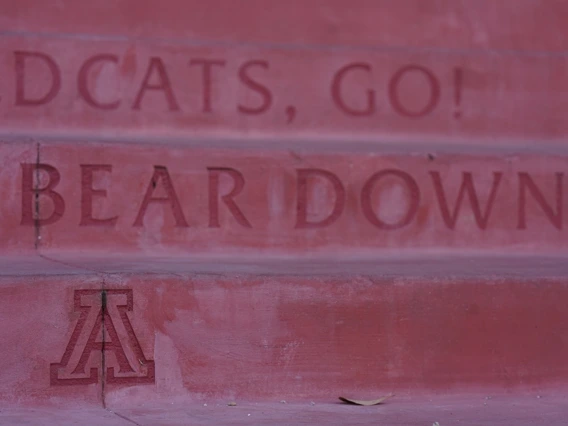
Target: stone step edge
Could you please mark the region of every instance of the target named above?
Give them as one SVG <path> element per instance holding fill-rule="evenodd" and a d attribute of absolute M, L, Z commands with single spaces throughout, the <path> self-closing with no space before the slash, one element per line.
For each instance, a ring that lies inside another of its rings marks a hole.
<path fill-rule="evenodd" d="M 428 254 L 411 252 L 385 253 L 381 255 L 355 255 L 351 253 L 344 256 L 292 255 L 244 255 L 240 254 L 200 255 L 186 254 L 156 255 L 125 253 L 116 253 L 52 251 L 44 254 L 40 251 L 0 256 L 0 276 L 66 275 L 97 274 L 186 274 L 308 276 L 354 276 L 361 275 L 387 277 L 420 277 L 424 278 L 447 277 L 479 278 L 492 277 L 515 278 L 568 277 L 567 254 L 507 254 L 500 252 L 471 252 L 454 250 L 451 254 L 447 251 L 432 251 Z"/>
<path fill-rule="evenodd" d="M 213 426 L 231 421 L 254 424 L 289 425 L 292 417 L 296 424 L 326 424 L 332 426 L 351 424 L 355 421 L 359 424 L 376 424 L 378 416 L 384 424 L 410 425 L 455 424 L 472 425 L 498 423 L 504 426 L 565 425 L 565 393 L 540 392 L 490 395 L 486 392 L 477 394 L 461 393 L 444 396 L 430 395 L 403 397 L 396 395 L 382 405 L 366 407 L 341 404 L 332 394 L 328 400 L 282 400 L 259 401 L 253 400 L 205 399 L 201 401 L 180 401 L 172 400 L 135 405 L 129 404 L 111 404 L 105 407 L 100 404 L 86 405 L 40 406 L 15 406 L 11 404 L 1 408 L 0 421 L 8 420 L 13 424 L 45 424 L 46 420 L 54 424 L 123 425 L 159 423 L 168 418 L 168 424 Z"/>
<path fill-rule="evenodd" d="M 3 126 L 0 130 L 0 143 L 17 143 L 32 142 L 37 143 L 39 147 L 71 142 L 84 147 L 94 144 L 106 144 L 110 150 L 116 145 L 143 146 L 177 149 L 194 149 L 199 148 L 274 151 L 282 151 L 293 149 L 308 153 L 350 153 L 407 154 L 424 153 L 486 155 L 498 155 L 531 153 L 537 155 L 557 154 L 568 155 L 568 147 L 562 138 L 526 139 L 488 135 L 484 137 L 440 134 L 423 136 L 394 134 L 387 131 L 375 131 L 364 134 L 354 135 L 347 130 L 343 132 L 318 129 L 284 134 L 277 131 L 202 130 L 198 129 L 175 131 L 153 131 L 118 128 L 109 128 L 100 134 L 87 129 L 67 131 L 52 130 L 46 131 Z"/>
<path fill-rule="evenodd" d="M 563 336 L 568 327 L 568 313 L 565 308 L 568 297 L 568 281 L 560 279 L 398 279 L 361 277 L 227 276 L 102 275 L 3 277 L 0 281 L 1 355 L 5 367 L 0 370 L 0 401 L 28 402 L 62 400 L 81 402 L 98 402 L 103 391 L 107 404 L 154 401 L 160 398 L 205 396 L 238 400 L 308 398 L 315 401 L 343 394 L 361 398 L 364 394 L 439 391 L 486 387 L 537 389 L 568 385 L 568 345 Z M 98 345 L 102 342 L 114 342 L 107 350 Z"/>

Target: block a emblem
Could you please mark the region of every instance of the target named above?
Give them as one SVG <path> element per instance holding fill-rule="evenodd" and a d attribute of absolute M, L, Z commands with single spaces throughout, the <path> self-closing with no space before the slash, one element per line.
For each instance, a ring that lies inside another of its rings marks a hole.
<path fill-rule="evenodd" d="M 98 383 L 100 376 L 106 384 L 126 384 L 130 385 L 155 383 L 155 362 L 145 357 L 143 351 L 128 314 L 133 312 L 133 289 L 118 289 L 100 290 L 74 290 L 74 312 L 79 313 L 79 317 L 60 362 L 50 364 L 50 382 L 51 386 L 68 385 L 85 385 Z"/>

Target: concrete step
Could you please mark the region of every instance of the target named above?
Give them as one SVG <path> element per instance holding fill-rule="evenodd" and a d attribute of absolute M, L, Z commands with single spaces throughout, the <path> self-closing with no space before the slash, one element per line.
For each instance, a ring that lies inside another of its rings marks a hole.
<path fill-rule="evenodd" d="M 163 256 L 116 253 L 105 254 L 79 253 L 68 251 L 51 251 L 46 254 L 39 252 L 5 256 L 0 257 L 0 277 L 46 276 L 98 274 L 142 274 L 221 275 L 323 277 L 329 276 L 347 278 L 355 276 L 367 276 L 379 278 L 407 278 L 436 279 L 441 278 L 476 279 L 495 278 L 518 279 L 558 278 L 568 276 L 568 265 L 564 256 L 506 255 L 495 252 L 478 253 L 468 252 L 435 252 L 428 255 L 416 251 L 395 255 L 367 256 L 313 256 L 306 255 L 300 259 L 296 256 L 262 256 L 176 255 Z"/>
<path fill-rule="evenodd" d="M 566 5 L 522 0 L 440 0 L 434 7 L 422 1 L 363 0 L 318 2 L 267 0 L 262 2 L 122 0 L 90 2 L 21 0 L 2 4 L 0 40 L 0 284 L 0 424 L 253 424 L 532 425 L 566 425 L 568 377 L 567 256 L 565 174 L 567 159 Z M 355 407 L 337 404 L 338 396 L 371 399 L 395 393 L 383 406 Z"/>
<path fill-rule="evenodd" d="M 259 8 L 258 2 L 250 1 L 238 6 L 224 0 L 212 0 L 205 3 L 199 0 L 169 0 L 166 5 L 158 0 L 147 0 L 143 8 L 134 0 L 103 0 L 97 5 L 88 2 L 64 0 L 56 6 L 37 0 L 5 3 L 0 21 L 7 34 L 14 33 L 54 34 L 64 37 L 92 36 L 86 40 L 96 41 L 97 37 L 111 36 L 134 39 L 142 42 L 151 38 L 162 40 L 192 40 L 197 44 L 206 40 L 222 44 L 274 44 L 287 46 L 354 47 L 373 49 L 381 46 L 426 48 L 486 50 L 498 49 L 510 54 L 535 51 L 548 52 L 564 52 L 566 39 L 561 19 L 566 13 L 566 5 L 562 3 L 543 4 L 529 0 L 505 0 L 500 2 L 465 0 L 460 5 L 451 0 L 441 0 L 435 5 L 426 5 L 420 0 L 407 0 L 402 3 L 393 3 L 388 0 L 355 0 L 351 3 L 340 0 L 313 3 L 308 6 L 301 0 L 282 2 L 278 0 L 261 1 L 267 7 Z M 516 13 L 510 14 L 513 5 Z"/>
<path fill-rule="evenodd" d="M 7 255 L 40 251 L 44 255 L 60 252 L 88 255 L 115 254 L 135 256 L 225 255 L 282 256 L 330 256 L 369 257 L 395 254 L 467 252 L 476 253 L 563 255 L 568 249 L 565 227 L 568 204 L 565 186 L 566 155 L 523 152 L 511 153 L 475 153 L 439 151 L 394 152 L 289 150 L 209 148 L 92 143 L 22 142 L 0 144 L 4 165 L 0 173 L 0 250 Z"/>
<path fill-rule="evenodd" d="M 343 405 L 337 402 L 332 394 L 328 400 L 296 402 L 283 401 L 262 402 L 236 401 L 236 406 L 228 406 L 228 400 L 208 400 L 198 403 L 182 403 L 176 402 L 160 405 L 149 402 L 135 407 L 121 406 L 106 408 L 49 408 L 43 407 L 25 408 L 3 407 L 0 411 L 0 423 L 8 425 L 67 425 L 125 426 L 134 424 L 142 426 L 168 426 L 183 425 L 202 426 L 273 425 L 278 426 L 303 425 L 364 426 L 380 424 L 391 426 L 471 426 L 489 425 L 510 426 L 565 426 L 568 415 L 568 401 L 560 391 L 544 394 L 508 394 L 482 393 L 454 395 L 434 395 L 414 397 L 393 397 L 384 405 L 368 407 Z"/>
<path fill-rule="evenodd" d="M 365 141 L 377 147 L 386 141 L 427 146 L 441 142 L 454 146 L 565 146 L 566 120 L 565 37 L 562 22 L 568 11 L 563 3 L 542 5 L 530 0 L 508 0 L 500 2 L 469 0 L 460 3 L 444 0 L 426 8 L 420 0 L 408 0 L 398 6 L 389 1 L 357 0 L 353 4 L 338 0 L 307 6 L 301 1 L 266 0 L 261 8 L 253 0 L 237 7 L 226 1 L 168 1 L 167 7 L 157 0 L 147 1 L 142 8 L 134 0 L 106 1 L 95 7 L 84 1 L 62 1 L 55 6 L 36 0 L 2 3 L 1 29 L 0 135 L 41 136 L 104 136 L 110 140 L 140 138 L 182 143 L 195 136 L 230 138 L 240 145 L 242 138 L 262 140 L 262 144 L 279 146 L 281 136 L 310 139 L 317 146 L 323 135 L 327 143 L 349 140 L 351 144 Z"/>
<path fill-rule="evenodd" d="M 365 395 L 463 392 L 478 389 L 539 392 L 568 383 L 568 314 L 564 306 L 568 293 L 566 277 L 516 278 L 488 277 L 388 278 L 370 275 L 307 275 L 236 274 L 222 272 L 195 274 L 109 274 L 2 277 L 0 281 L 1 357 L 4 366 L 0 373 L 0 400 L 7 404 L 53 404 L 59 402 L 116 406 L 158 401 L 225 399 L 256 401 L 326 399 L 331 395 Z"/>

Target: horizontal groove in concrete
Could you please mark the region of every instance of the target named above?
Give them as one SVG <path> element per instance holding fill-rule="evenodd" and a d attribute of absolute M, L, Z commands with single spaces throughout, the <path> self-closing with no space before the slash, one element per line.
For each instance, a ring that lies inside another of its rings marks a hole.
<path fill-rule="evenodd" d="M 467 277 L 475 278 L 496 277 L 509 278 L 568 277 L 568 263 L 565 256 L 540 256 L 466 253 L 449 255 L 440 253 L 426 255 L 406 254 L 358 257 L 351 256 L 335 257 L 248 256 L 179 256 L 150 256 L 126 254 L 118 254 L 55 252 L 48 255 L 36 254 L 17 256 L 0 256 L 0 276 L 67 275 L 96 274 L 190 274 L 235 275 L 349 276 L 360 275 L 383 277 Z"/>

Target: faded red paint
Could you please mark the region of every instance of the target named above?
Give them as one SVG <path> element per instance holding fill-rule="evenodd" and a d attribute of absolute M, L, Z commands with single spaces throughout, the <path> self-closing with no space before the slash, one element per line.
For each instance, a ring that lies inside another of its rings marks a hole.
<path fill-rule="evenodd" d="M 50 382 L 51 386 L 70 385 L 85 385 L 98 383 L 101 375 L 103 381 L 110 384 L 123 384 L 127 385 L 150 384 L 155 383 L 155 365 L 153 360 L 146 359 L 127 313 L 133 311 L 133 291 L 129 289 L 106 289 L 102 290 L 74 290 L 74 311 L 81 313 L 60 362 L 50 364 Z M 124 330 L 122 337 L 117 331 L 112 313 L 115 307 Z M 114 366 L 109 366 L 109 352 L 112 352 L 118 365 L 118 375 L 116 375 Z M 91 311 L 95 314 L 95 318 L 89 331 L 84 329 Z M 73 369 L 70 361 L 76 349 L 81 353 L 76 365 Z M 80 337 L 85 331 L 89 337 L 81 349 L 78 344 Z M 129 360 L 125 350 L 129 345 L 133 360 Z M 92 355 L 99 355 L 95 358 L 99 363 L 92 365 Z M 59 372 L 67 370 L 67 377 L 61 377 Z M 89 372 L 86 377 L 86 365 L 91 361 Z M 84 298 L 90 298 L 90 303 L 84 304 Z M 95 310 L 90 304 L 94 301 Z M 117 301 L 120 296 L 125 300 Z M 143 369 L 142 375 L 137 371 Z M 96 310 L 99 304 L 101 309 Z"/>
<path fill-rule="evenodd" d="M 134 46 L 129 41 L 62 39 L 47 35 L 39 39 L 24 34 L 0 40 L 3 53 L 0 110 L 3 114 L 5 131 L 14 134 L 42 136 L 45 132 L 58 135 L 78 134 L 103 136 L 109 140 L 154 137 L 166 142 L 176 142 L 188 135 L 204 137 L 247 137 L 278 148 L 278 139 L 273 136 L 309 139 L 309 145 L 321 145 L 323 139 L 348 146 L 359 146 L 363 143 L 381 146 L 378 136 L 393 142 L 427 146 L 432 142 L 467 148 L 470 138 L 484 147 L 507 146 L 561 146 L 568 129 L 563 113 L 567 101 L 563 95 L 568 89 L 563 70 L 565 65 L 562 56 L 542 54 L 508 55 L 469 51 L 431 52 L 427 50 L 357 49 L 328 50 L 259 46 L 224 47 L 216 43 L 197 45 L 191 43 L 171 44 L 151 40 Z M 121 133 L 109 137 L 109 128 Z"/>
<path fill-rule="evenodd" d="M 41 164 L 27 162 L 6 164 L 5 188 L 16 194 L 3 208 L 18 211 L 21 217 L 0 219 L 0 226 L 6 231 L 0 237 L 7 240 L 36 228 L 36 245 L 46 254 L 52 251 L 92 250 L 98 252 L 162 254 L 229 254 L 237 250 L 242 254 L 307 254 L 334 255 L 349 249 L 355 254 L 387 254 L 393 248 L 427 254 L 430 249 L 472 251 L 487 249 L 529 254 L 538 249 L 540 253 L 558 254 L 568 248 L 565 231 L 567 204 L 564 157 L 543 155 L 509 155 L 425 154 L 421 155 L 349 153 L 321 154 L 299 150 L 282 151 L 144 147 L 127 145 L 81 145 L 45 143 L 39 146 Z"/>
<path fill-rule="evenodd" d="M 466 392 L 473 388 L 516 392 L 564 387 L 568 380 L 568 331 L 566 271 L 566 145 L 568 108 L 565 49 L 568 6 L 528 0 L 436 2 L 435 8 L 421 0 L 328 2 L 268 1 L 262 6 L 227 2 L 102 0 L 98 2 L 19 0 L 2 5 L 0 78 L 0 276 L 0 403 L 70 401 L 85 404 L 125 404 L 206 398 L 283 399 L 328 399 L 343 394 Z"/>
<path fill-rule="evenodd" d="M 443 392 L 455 388 L 498 387 L 510 390 L 536 389 L 567 381 L 568 345 L 564 336 L 568 327 L 568 315 L 564 307 L 568 289 L 563 279 L 432 279 L 320 276 L 239 276 L 230 274 L 223 276 L 204 275 L 185 278 L 166 276 L 106 277 L 112 321 L 129 362 L 123 370 L 149 368 L 149 359 L 156 360 L 155 385 L 139 387 L 131 402 L 162 397 L 204 395 L 214 398 L 236 397 L 246 399 L 329 398 L 329 394 L 425 391 Z M 3 322 L 1 355 L 6 367 L 0 372 L 0 396 L 4 401 L 27 394 L 30 399 L 57 395 L 73 386 L 50 386 L 50 364 L 59 359 L 72 342 L 88 301 L 87 294 L 93 295 L 90 324 L 94 324 L 102 290 L 74 291 L 83 282 L 97 283 L 93 277 L 80 276 L 73 278 L 1 278 L 0 301 Z M 107 374 L 105 392 L 109 402 L 126 398 L 119 388 L 131 385 L 130 379 L 116 380 L 120 364 L 115 347 L 105 352 L 107 367 L 115 367 L 115 376 Z M 61 365 L 60 372 L 72 378 L 78 366 L 99 367 L 101 360 L 93 357 L 94 363 L 81 363 L 81 355 L 87 350 L 93 325 L 86 324 L 66 370 Z M 22 303 L 34 308 L 29 315 L 12 315 Z M 122 325 L 126 315 L 136 334 L 135 340 Z M 72 308 L 78 297 L 83 297 L 79 310 Z M 145 366 L 133 362 L 142 355 Z"/>

